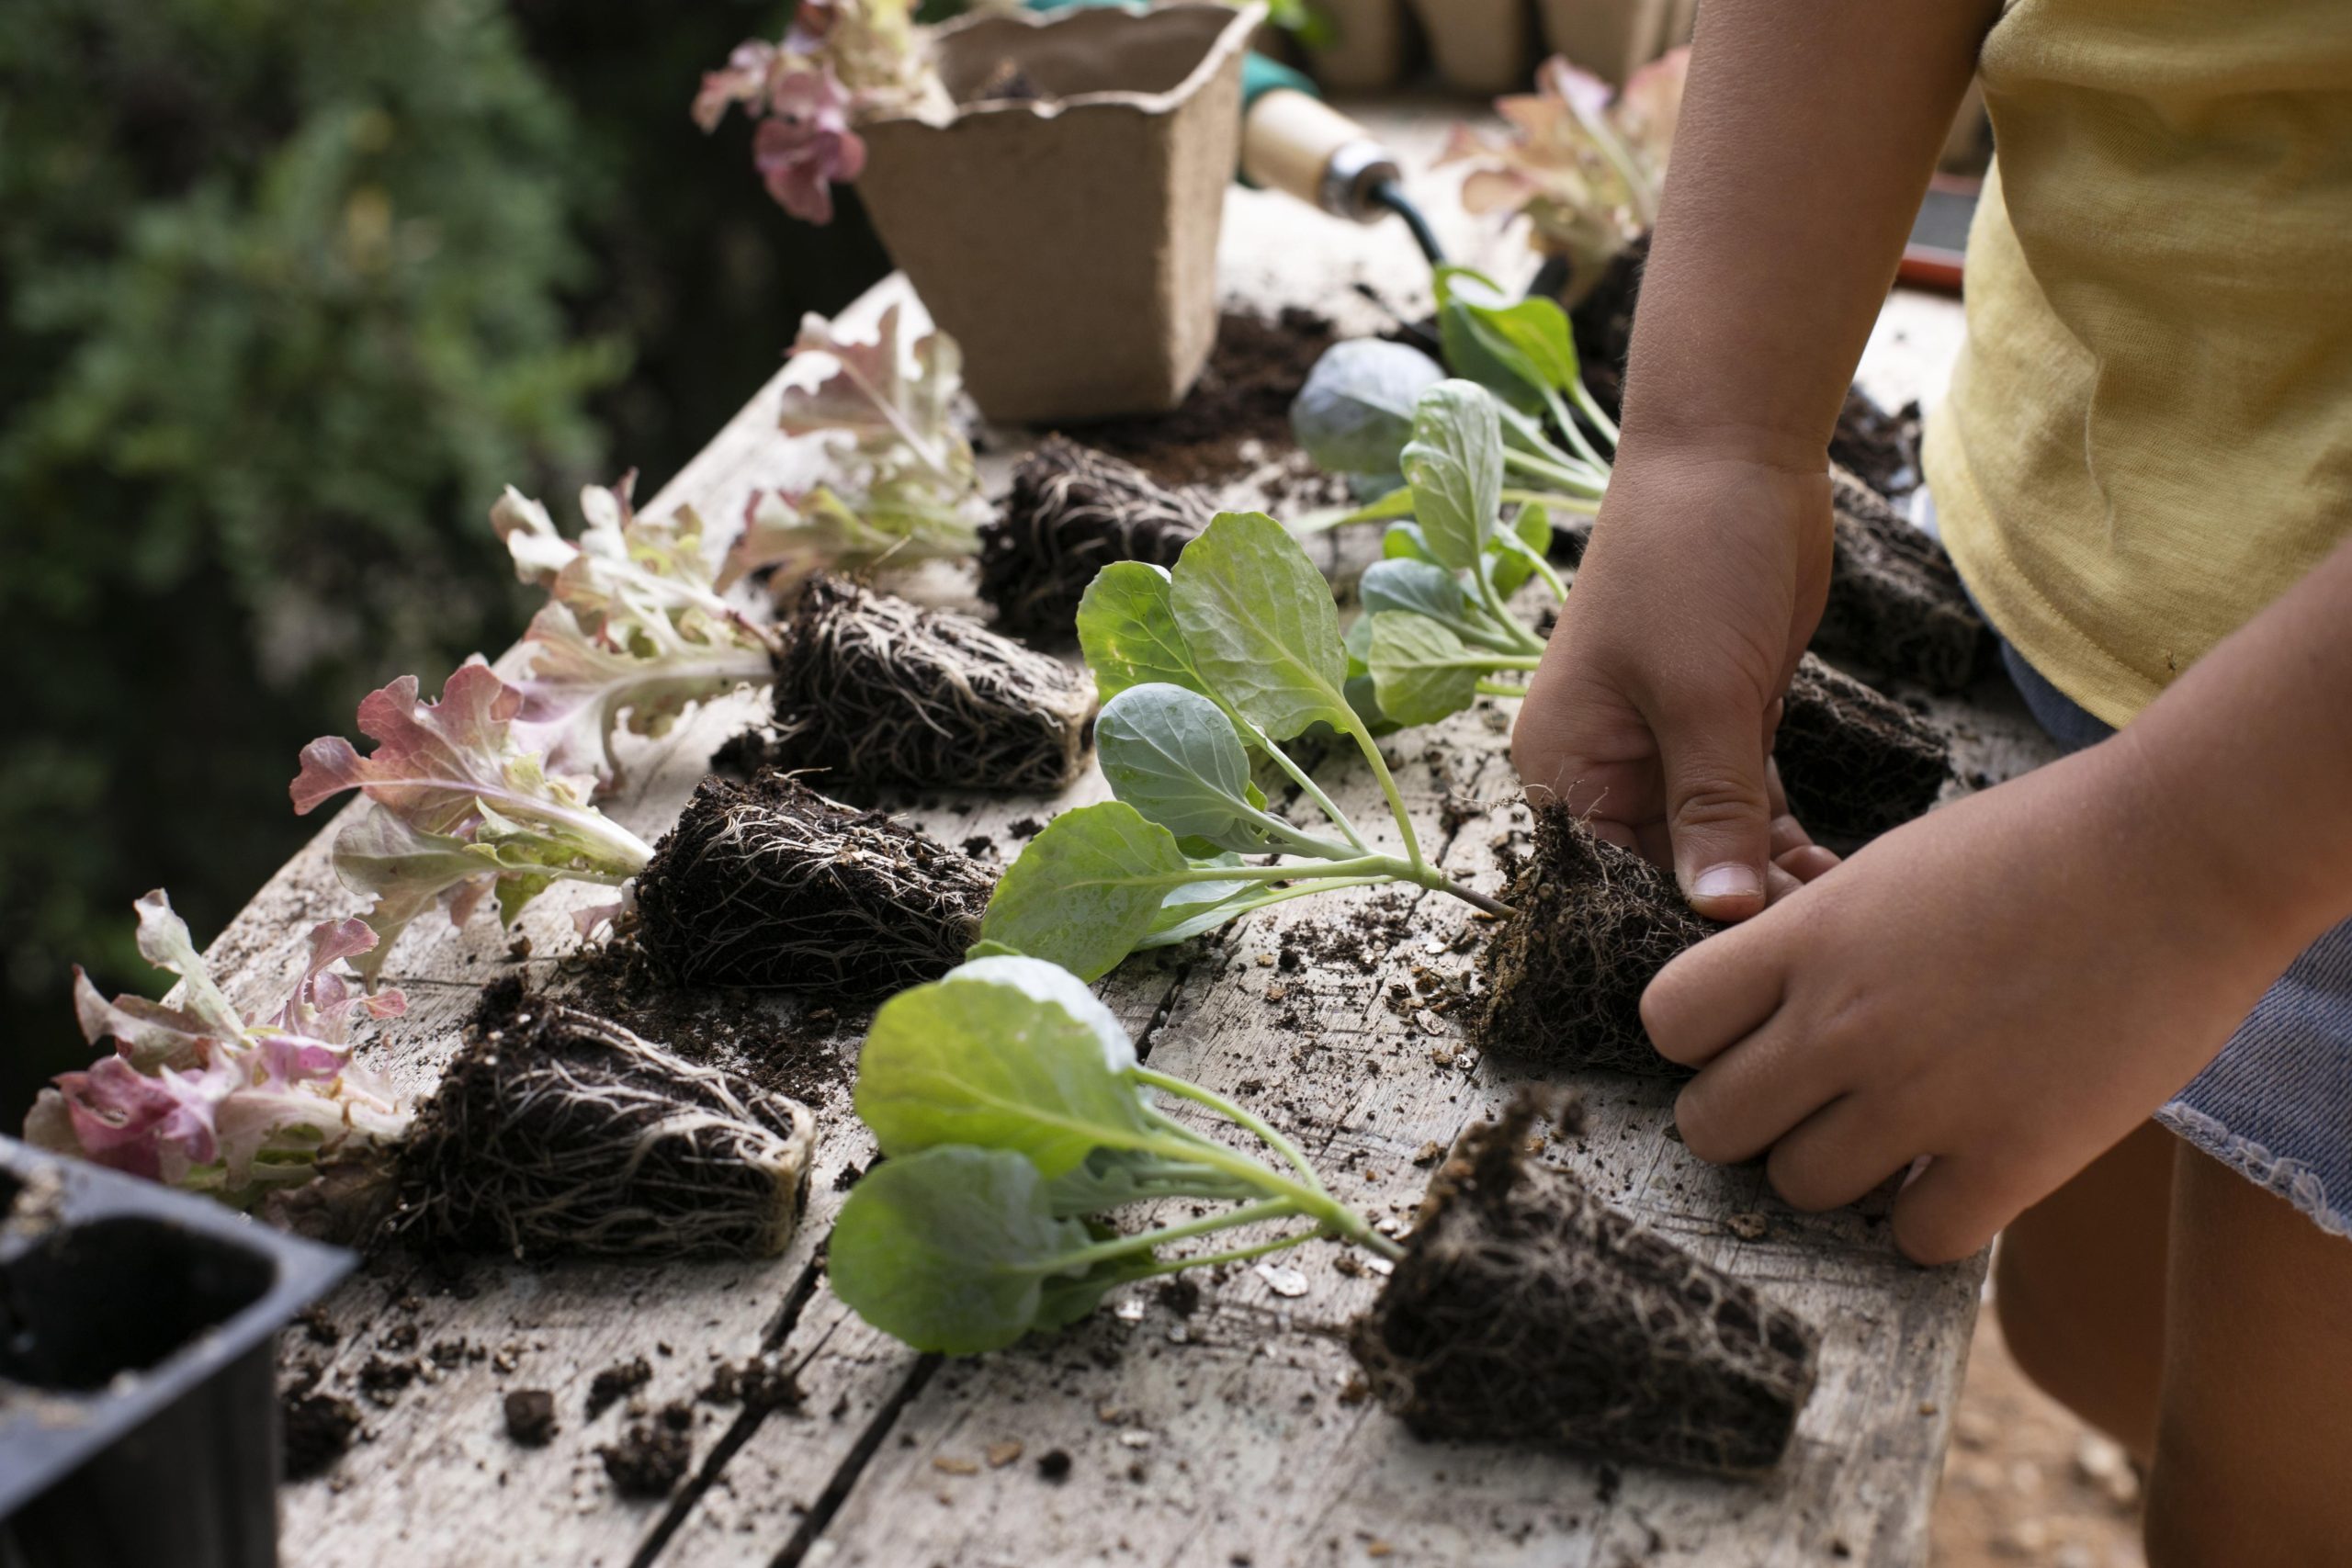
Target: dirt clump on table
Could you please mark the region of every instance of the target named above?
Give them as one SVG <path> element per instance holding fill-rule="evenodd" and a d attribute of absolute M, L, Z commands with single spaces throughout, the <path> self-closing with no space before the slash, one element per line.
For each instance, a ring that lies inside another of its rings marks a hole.
<path fill-rule="evenodd" d="M 738 765 L 760 760 L 786 762 L 795 770 L 866 784 L 939 785 L 1047 795 L 1060 791 L 1082 771 L 1091 741 L 1096 693 L 1087 673 L 954 612 L 917 605 L 837 577 L 819 576 L 803 586 L 792 614 L 781 623 L 769 733 L 730 744 L 721 758 Z"/>
<path fill-rule="evenodd" d="M 599 1448 L 598 1454 L 617 1495 L 629 1498 L 656 1499 L 668 1495 L 684 1477 L 691 1462 L 693 1412 L 690 1405 L 673 1402 L 649 1419 L 632 1423 L 618 1442 Z"/>
<path fill-rule="evenodd" d="M 1803 658 L 1788 690 L 1773 753 L 1792 813 L 1811 834 L 1834 839 L 1864 840 L 1917 818 L 1931 806 L 1952 772 L 1950 739 L 1941 728 L 1902 704 L 1808 653 Z"/>
<path fill-rule="evenodd" d="M 1222 315 L 1216 344 L 1198 381 L 1180 407 L 1165 414 L 1127 418 L 1074 427 L 1087 443 L 1129 459 L 1161 483 L 1216 483 L 1233 479 L 1262 457 L 1277 456 L 1294 446 L 1288 411 L 1317 361 L 1337 336 L 1330 319 L 1301 307 L 1286 307 L 1273 318 L 1231 310 Z"/>
<path fill-rule="evenodd" d="M 813 1142 L 813 1122 L 807 1109 L 720 1067 L 692 1063 L 610 1021 L 532 993 L 513 977 L 489 987 L 436 1092 L 421 1107 L 399 1164 L 400 1203 L 390 1228 L 426 1248 L 504 1252 L 522 1258 L 585 1254 L 650 1259 L 695 1255 L 770 1257 L 786 1243 L 799 1218 Z"/>
<path fill-rule="evenodd" d="M 1777 1462 L 1816 1379 L 1819 1336 L 1807 1323 L 1599 1200 L 1574 1175 L 1527 1156 L 1531 1130 L 1549 1108 L 1525 1091 L 1496 1122 L 1476 1125 L 1433 1177 L 1404 1256 L 1371 1311 L 1352 1326 L 1350 1346 L 1375 1395 L 1418 1436 L 1567 1449 L 1711 1472 L 1754 1472 Z"/>
<path fill-rule="evenodd" d="M 317 1476 L 334 1465 L 350 1447 L 361 1426 L 361 1412 L 349 1401 L 310 1385 L 285 1391 L 280 1401 L 283 1477 L 290 1482 Z"/>
<path fill-rule="evenodd" d="M 1472 1018 L 1471 1037 L 1482 1051 L 1545 1066 L 1596 1066 L 1647 1075 L 1681 1075 L 1689 1071 L 1659 1055 L 1646 1034 L 1639 1011 L 1642 993 L 1665 964 L 1719 928 L 1690 909 L 1672 877 L 1637 854 L 1598 838 L 1584 821 L 1556 804 L 1533 807 L 1532 853 L 1518 866 L 1501 897 L 1515 911 L 1486 944 L 1477 961 L 1485 998 Z"/>
<path fill-rule="evenodd" d="M 1904 519 L 1877 491 L 1848 471 L 1832 468 L 1834 537 L 1830 584 L 1822 617 L 1811 647 L 1826 656 L 1851 660 L 1882 674 L 1911 680 L 1944 694 L 1962 691 L 1977 673 L 1989 643 L 1985 625 L 1966 594 L 1956 569 L 1939 542 Z"/>
<path fill-rule="evenodd" d="M 511 1390 L 504 1394 L 503 1409 L 505 1430 L 511 1440 L 523 1447 L 538 1448 L 548 1446 L 559 1428 L 554 1398 L 549 1391 L 542 1389 Z"/>
<path fill-rule="evenodd" d="M 1215 510 L 1194 491 L 1163 486 L 1128 462 L 1057 434 L 1049 435 L 1017 465 L 1001 516 L 981 529 L 978 566 L 978 595 L 995 607 L 1000 629 L 1040 641 L 1070 638 L 1080 598 L 1103 565 L 1132 559 L 1171 568 L 1183 547 L 1211 522 Z"/>
<path fill-rule="evenodd" d="M 650 1363 L 642 1355 L 612 1363 L 594 1375 L 585 1399 L 585 1415 L 592 1420 L 615 1403 L 634 1393 L 650 1382 L 653 1371 Z"/>

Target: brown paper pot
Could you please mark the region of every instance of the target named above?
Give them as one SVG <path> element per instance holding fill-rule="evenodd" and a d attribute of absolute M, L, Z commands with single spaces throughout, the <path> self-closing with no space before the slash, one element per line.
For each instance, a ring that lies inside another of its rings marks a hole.
<path fill-rule="evenodd" d="M 869 156 L 857 187 L 881 237 L 936 322 L 962 345 L 967 388 L 991 420 L 1033 423 L 1167 411 L 1179 403 L 1204 365 L 1216 333 L 1215 260 L 1225 191 L 1238 162 L 1241 58 L 1261 8 L 1180 3 L 1144 14 L 1117 8 L 1076 8 L 1044 17 L 1025 13 L 979 13 L 938 29 L 938 70 L 957 108 L 941 121 L 904 115 L 861 123 Z M 1034 101 L 971 99 L 1017 72 L 1040 96 Z"/>
<path fill-rule="evenodd" d="M 1674 0 L 1541 0 L 1544 31 L 1548 49 L 1619 86 L 1632 73 L 1687 38 L 1690 17 L 1695 8 Z"/>
<path fill-rule="evenodd" d="M 1487 96 L 1528 89 L 1532 77 L 1533 46 L 1531 0 L 1413 0 L 1414 9 L 1426 34 L 1440 75 L 1451 88 Z"/>
<path fill-rule="evenodd" d="M 1321 86 L 1342 92 L 1370 91 L 1396 85 L 1403 75 L 1411 54 L 1406 0 L 1309 0 L 1329 20 L 1334 37 L 1332 43 L 1307 51 L 1309 73 Z"/>

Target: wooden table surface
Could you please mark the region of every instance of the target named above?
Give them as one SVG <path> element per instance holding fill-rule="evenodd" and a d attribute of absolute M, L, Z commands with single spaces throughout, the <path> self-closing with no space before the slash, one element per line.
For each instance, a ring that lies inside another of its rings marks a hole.
<path fill-rule="evenodd" d="M 284 1557 L 298 1568 L 446 1564 L 1048 1564 L 1917 1562 L 1976 1308 L 1984 1260 L 1927 1271 L 1898 1258 L 1879 1205 L 1808 1217 L 1778 1204 L 1756 1170 L 1703 1167 L 1673 1140 L 1668 1089 L 1596 1074 L 1582 1081 L 1590 1131 L 1549 1153 L 1676 1240 L 1805 1313 L 1825 1333 L 1820 1382 L 1783 1464 L 1766 1479 L 1737 1483 L 1495 1449 L 1424 1445 L 1353 1393 L 1340 1331 L 1380 1281 L 1340 1273 L 1330 1247 L 1283 1255 L 1295 1276 L 1238 1269 L 1205 1287 L 1189 1316 L 1151 1291 L 1131 1291 L 1064 1336 L 971 1360 L 919 1357 L 862 1325 L 826 1288 L 820 1255 L 843 1175 L 873 1152 L 846 1097 L 862 1017 L 817 1029 L 821 998 L 770 1003 L 840 1066 L 838 1087 L 811 1098 L 821 1133 L 808 1217 L 786 1255 L 764 1263 L 528 1267 L 483 1258 L 457 1280 L 396 1265 L 361 1273 L 328 1303 L 334 1342 L 289 1332 L 285 1359 L 312 1362 L 367 1415 L 361 1439 L 328 1475 L 283 1489 Z M 1503 1102 L 1517 1078 L 1464 1044 L 1457 1020 L 1396 1000 L 1421 972 L 1462 970 L 1466 908 L 1448 899 L 1363 890 L 1277 906 L 1217 936 L 1131 961 L 1100 987 L 1158 1067 L 1235 1096 L 1298 1138 L 1343 1195 L 1403 1224 L 1427 1178 L 1413 1156 Z M 1356 282 L 1410 310 L 1426 303 L 1425 271 L 1398 227 L 1346 227 L 1270 194 L 1232 192 L 1221 257 L 1227 298 L 1257 308 L 1311 304 L 1356 332 L 1385 324 Z M 560 987 L 550 957 L 573 950 L 569 912 L 600 890 L 558 888 L 523 917 L 532 958 L 485 916 L 460 931 L 428 918 L 402 937 L 389 971 L 413 1006 L 362 1052 L 410 1093 L 430 1089 L 480 984 L 520 967 Z M 1525 829 L 1506 758 L 1509 704 L 1481 708 L 1390 742 L 1419 833 L 1453 873 L 1494 888 L 1497 848 Z M 617 1499 L 596 1454 L 630 1419 L 626 1404 L 586 1417 L 586 1385 L 607 1365 L 643 1355 L 653 1368 L 646 1401 L 695 1400 L 715 1362 L 768 1353 L 795 1371 L 804 1403 L 763 1414 L 696 1401 L 690 1476 L 666 1503 Z M 358 907 L 328 868 L 333 822 L 258 894 L 211 951 L 241 1005 L 280 997 L 311 923 Z M 667 829 L 720 741 L 754 718 L 754 698 L 714 703 L 662 742 L 624 741 L 631 783 L 608 810 L 650 840 Z M 771 382 L 650 505 L 736 518 L 748 490 L 786 474 Z M 1888 400 L 1936 391 L 1960 331 L 1951 301 L 1897 295 L 1871 344 L 1864 381 Z M 1093 772 L 1057 802 L 927 791 L 906 813 L 951 844 L 985 833 L 1014 854 L 1012 823 L 1103 797 Z M 1960 734 L 1962 777 L 2006 776 L 2046 755 L 2015 702 L 1993 690 L 1940 710 Z M 1369 912 L 1374 965 L 1274 966 L 1283 937 Z M 1443 173 L 1415 176 L 1453 245 L 1521 276 L 1532 260 L 1456 210 Z M 561 1428 L 548 1448 L 524 1450 L 503 1435 L 503 1393 L 552 1390 Z M 1365 115 L 1410 152 L 1432 149 L 1446 116 L 1411 107 Z M 1327 784 L 1362 825 L 1388 827 L 1366 772 L 1333 765 Z M 865 321 L 904 290 L 894 279 L 848 312 Z M 369 1398 L 371 1361 L 413 1379 Z M 989 461 L 999 475 L 1022 436 L 1001 432 Z M 1057 1483 L 1036 1462 L 1057 1450 L 1070 1464 Z"/>

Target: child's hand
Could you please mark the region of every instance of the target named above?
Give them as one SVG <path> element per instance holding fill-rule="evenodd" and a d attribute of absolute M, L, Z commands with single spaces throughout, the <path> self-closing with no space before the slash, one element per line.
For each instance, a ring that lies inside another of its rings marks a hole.
<path fill-rule="evenodd" d="M 1672 866 L 1697 910 L 1718 919 L 1742 919 L 1833 862 L 1788 818 L 1768 763 L 1781 696 L 1821 612 L 1830 567 L 1830 486 L 1817 452 L 1748 456 L 1713 449 L 1659 453 L 1654 448 L 1622 454 L 1589 550 L 1532 684 L 1514 734 L 1514 761 L 1532 795 L 1554 796 L 1589 819 L 1598 834 Z"/>
<path fill-rule="evenodd" d="M 1895 1200 L 1894 1235 L 1905 1253 L 1924 1263 L 1962 1258 L 2143 1120 L 2210 1060 L 2283 965 L 2263 890 L 2217 869 L 2176 812 L 2179 791 L 2157 786 L 2134 732 L 1931 814 L 1874 841 L 1826 878 L 1669 963 L 1645 993 L 1642 1012 L 1655 1043 L 1668 1058 L 1703 1069 L 1679 1100 L 1677 1123 L 1694 1155 L 1723 1163 L 1770 1152 L 1772 1186 L 1797 1209 L 1822 1210 L 1853 1201 L 1924 1155 L 1933 1161 Z"/>

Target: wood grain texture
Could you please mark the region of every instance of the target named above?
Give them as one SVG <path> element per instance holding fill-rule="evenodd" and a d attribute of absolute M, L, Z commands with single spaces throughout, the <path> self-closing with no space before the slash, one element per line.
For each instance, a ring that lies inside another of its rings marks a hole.
<path fill-rule="evenodd" d="M 1672 1236 L 1801 1310 L 1826 1330 L 1822 1380 L 1786 1464 L 1761 1483 L 1720 1483 L 1573 1459 L 1418 1443 L 1350 1390 L 1352 1369 L 1337 1335 L 1380 1279 L 1328 1243 L 1281 1255 L 1305 1291 L 1284 1295 L 1256 1269 L 1206 1280 L 1189 1316 L 1154 1290 L 1131 1292 L 1069 1335 L 970 1361 L 916 1357 L 863 1325 L 823 1286 L 820 1248 L 844 1176 L 873 1152 L 841 1089 L 815 1102 L 820 1138 L 808 1215 L 790 1250 L 775 1261 L 662 1267 L 472 1265 L 454 1282 L 424 1270 L 363 1273 L 329 1302 L 335 1344 L 288 1333 L 283 1355 L 367 1410 L 364 1440 L 328 1477 L 283 1490 L 285 1558 L 297 1568 L 338 1564 L 1317 1562 L 1916 1562 L 1966 1352 L 1983 1262 L 1922 1271 L 1894 1255 L 1879 1207 L 1800 1217 L 1771 1200 L 1758 1170 L 1705 1168 L 1673 1141 L 1666 1088 L 1595 1075 L 1583 1080 L 1589 1133 L 1548 1152 Z M 1467 908 L 1435 896 L 1359 891 L 1277 907 L 1217 937 L 1133 961 L 1102 987 L 1156 1066 L 1228 1093 L 1300 1138 L 1344 1196 L 1404 1225 L 1428 1173 L 1415 1157 L 1506 1100 L 1519 1078 L 1464 1046 L 1458 1015 L 1424 1007 L 1420 987 L 1467 968 Z M 1260 309 L 1306 303 L 1363 333 L 1427 309 L 1426 273 L 1400 228 L 1341 226 L 1275 195 L 1233 192 L 1220 261 L 1229 297 Z M 557 890 L 524 917 L 529 959 L 486 917 L 460 932 L 428 919 L 404 936 L 389 971 L 414 1005 L 362 1053 L 410 1093 L 434 1083 L 479 985 L 518 965 L 561 986 L 549 956 L 572 950 L 568 911 L 592 896 Z M 614 1498 L 594 1451 L 630 1419 L 626 1404 L 587 1420 L 584 1390 L 598 1369 L 642 1354 L 654 1369 L 646 1401 L 692 1400 L 715 1362 L 768 1350 L 797 1371 L 801 1405 L 761 1414 L 696 1403 L 691 1477 L 666 1504 Z M 1505 756 L 1509 704 L 1388 741 L 1418 830 L 1455 873 L 1494 890 L 1498 848 L 1526 840 Z M 211 949 L 241 1004 L 282 993 L 311 923 L 357 905 L 332 878 L 322 834 L 266 886 Z M 689 502 L 723 528 L 755 486 L 792 481 L 800 470 L 773 430 L 779 377 L 647 506 L 655 513 Z M 613 812 L 650 839 L 668 827 L 720 741 L 756 716 L 754 701 L 714 703 L 662 742 L 623 741 L 632 777 Z M 1892 401 L 1935 390 L 1956 339 L 1956 306 L 1897 295 L 1873 340 L 1863 379 Z M 2006 687 L 1934 708 L 1961 737 L 1962 778 L 2004 778 L 2048 754 Z M 985 834 L 1010 858 L 1030 820 L 1103 795 L 1094 772 L 1056 803 L 926 792 L 905 813 L 950 843 Z M 1459 212 L 1443 173 L 1412 177 L 1455 254 L 1521 275 L 1517 242 Z M 553 1391 L 561 1430 L 546 1450 L 520 1449 L 503 1435 L 501 1396 L 517 1387 Z M 1395 842 L 1366 768 L 1334 758 L 1328 784 L 1372 838 Z M 1364 116 L 1422 168 L 1448 116 L 1410 108 Z M 1283 968 L 1283 948 L 1323 942 L 1361 916 L 1371 919 L 1370 963 L 1327 956 Z M 1298 471 L 1275 455 L 1221 492 L 1228 505 L 1287 492 Z M 1323 566 L 1343 578 L 1377 550 L 1363 529 L 1315 541 Z M 380 1405 L 359 1390 L 370 1360 L 420 1369 Z M 998 486 L 1026 434 L 995 431 L 983 467 Z M 914 591 L 941 599 L 967 591 L 954 571 L 928 568 Z M 847 313 L 861 322 L 905 294 L 893 279 Z M 858 1018 L 823 1046 L 852 1062 Z M 1069 1458 L 1063 1483 L 1039 1472 L 1052 1453 Z M 816 1004 L 777 1000 L 781 1019 Z"/>

